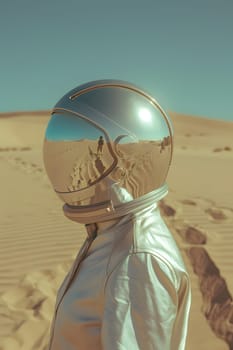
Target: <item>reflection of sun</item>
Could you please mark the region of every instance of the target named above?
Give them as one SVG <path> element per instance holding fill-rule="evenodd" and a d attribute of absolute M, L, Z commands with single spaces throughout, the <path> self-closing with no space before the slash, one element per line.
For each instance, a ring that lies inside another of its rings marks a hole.
<path fill-rule="evenodd" d="M 140 119 L 144 122 L 150 122 L 152 118 L 151 114 L 149 110 L 145 108 L 141 108 L 139 111 L 139 115 Z"/>

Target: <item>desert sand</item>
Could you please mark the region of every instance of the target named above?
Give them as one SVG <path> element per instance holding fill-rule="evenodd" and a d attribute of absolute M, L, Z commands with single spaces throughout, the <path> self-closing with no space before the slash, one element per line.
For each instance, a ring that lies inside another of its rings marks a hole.
<path fill-rule="evenodd" d="M 50 111 L 0 114 L 0 192 L 1 196 L 0 239 L 0 350 L 44 350 L 48 341 L 50 323 L 53 315 L 56 292 L 85 237 L 85 232 L 83 226 L 66 219 L 62 212 L 62 203 L 52 189 L 44 169 L 42 157 L 42 148 L 45 131 Z M 192 304 L 187 345 L 187 350 L 218 350 L 233 349 L 233 305 L 232 301 L 233 285 L 233 265 L 232 261 L 233 239 L 232 231 L 233 223 L 233 123 L 170 113 L 174 126 L 174 156 L 167 180 L 170 192 L 160 204 L 161 212 L 175 238 L 180 249 L 191 278 L 192 286 Z"/>

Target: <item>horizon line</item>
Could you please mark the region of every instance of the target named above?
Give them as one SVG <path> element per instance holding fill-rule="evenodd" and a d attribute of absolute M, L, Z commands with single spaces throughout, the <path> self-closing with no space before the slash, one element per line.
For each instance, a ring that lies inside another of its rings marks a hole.
<path fill-rule="evenodd" d="M 39 115 L 42 116 L 49 116 L 51 113 L 53 109 L 44 109 L 40 110 L 24 110 L 10 111 L 0 112 L 0 118 L 3 117 L 13 117 L 27 115 L 31 115 L 31 114 L 35 116 Z M 169 111 L 167 112 L 168 116 L 177 115 L 187 117 L 191 117 L 213 121 L 213 120 L 223 122 L 228 122 L 232 123 L 233 122 L 233 118 L 232 116 L 232 120 L 226 119 L 222 119 L 220 118 L 207 116 L 194 114 L 187 113 L 174 111 Z"/>

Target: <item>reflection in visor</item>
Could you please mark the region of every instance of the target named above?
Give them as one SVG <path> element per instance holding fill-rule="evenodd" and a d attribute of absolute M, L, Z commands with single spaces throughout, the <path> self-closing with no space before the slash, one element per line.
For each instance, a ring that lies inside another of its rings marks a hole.
<path fill-rule="evenodd" d="M 98 129 L 94 124 L 89 122 L 86 120 L 74 115 L 66 113 L 62 114 L 54 113 L 49 123 L 48 127 L 46 131 L 46 139 L 53 141 L 57 140 L 64 141 L 78 141 L 84 139 L 97 140 L 101 133 L 103 135 L 103 130 Z"/>
<path fill-rule="evenodd" d="M 51 119 L 46 132 L 46 138 L 44 146 L 45 164 L 48 175 L 51 174 L 56 192 L 61 192 L 65 193 L 78 191 L 86 188 L 94 184 L 104 177 L 114 168 L 117 163 L 117 159 L 114 154 L 108 136 L 104 130 L 99 128 L 91 122 L 72 114 L 62 114 L 54 113 Z"/>

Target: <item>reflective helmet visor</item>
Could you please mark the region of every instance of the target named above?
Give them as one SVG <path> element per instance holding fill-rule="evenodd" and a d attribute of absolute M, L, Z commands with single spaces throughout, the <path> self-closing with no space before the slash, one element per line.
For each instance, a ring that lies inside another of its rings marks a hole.
<path fill-rule="evenodd" d="M 111 191 L 112 183 L 118 184 L 123 189 L 129 193 L 132 199 L 137 198 L 159 187 L 164 183 L 172 157 L 172 134 L 171 125 L 167 117 L 157 103 L 144 94 L 126 87 L 113 86 L 97 87 L 87 91 L 66 95 L 55 107 L 46 131 L 44 146 L 44 161 L 46 170 L 55 190 L 64 201 L 72 205 L 95 204 L 97 196 L 102 190 L 106 199 Z M 100 182 L 107 177 L 108 181 Z M 97 191 L 94 185 L 99 184 Z"/>

